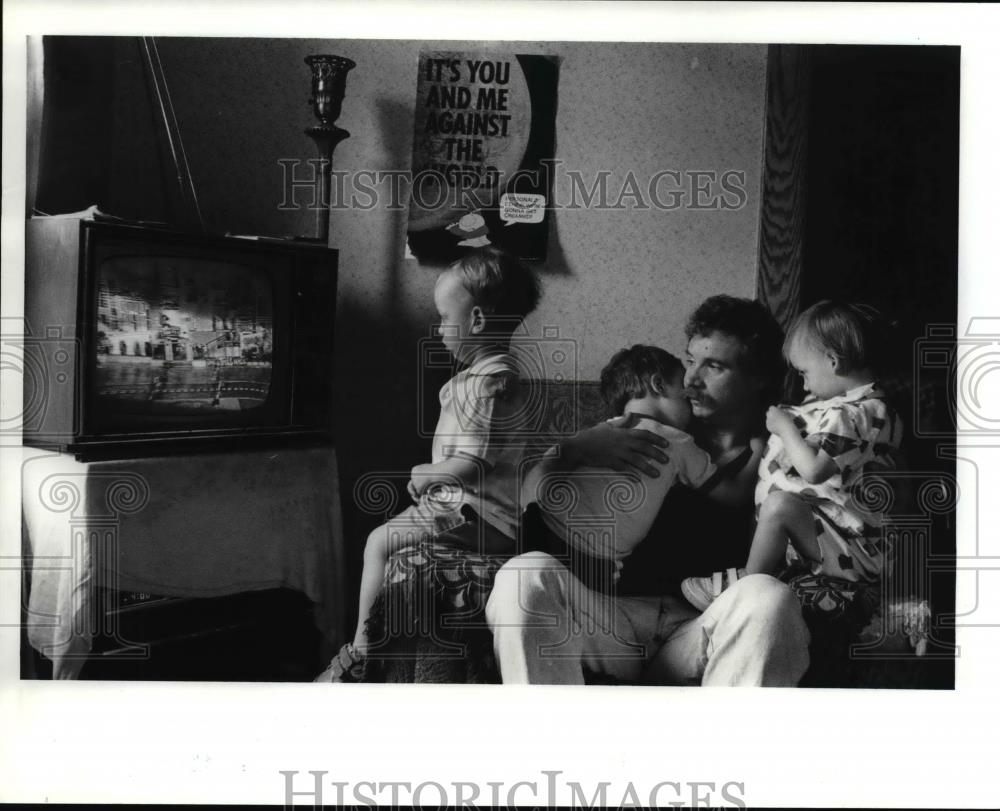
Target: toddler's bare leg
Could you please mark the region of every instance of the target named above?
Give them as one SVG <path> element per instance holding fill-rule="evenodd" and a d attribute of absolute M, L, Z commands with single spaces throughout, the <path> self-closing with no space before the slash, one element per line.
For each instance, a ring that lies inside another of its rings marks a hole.
<path fill-rule="evenodd" d="M 385 565 L 389 555 L 388 548 L 389 525 L 383 525 L 374 530 L 369 536 L 365 548 L 360 588 L 358 622 L 353 642 L 355 649 L 363 654 L 366 649 L 365 625 L 383 580 Z"/>
<path fill-rule="evenodd" d="M 432 534 L 432 525 L 422 526 L 425 522 L 409 513 L 404 513 L 372 531 L 367 540 L 364 555 L 360 589 L 358 621 L 353 642 L 356 652 L 365 655 L 367 647 L 365 625 L 383 582 L 386 564 L 390 556 L 401 548 L 415 543 Z"/>
<path fill-rule="evenodd" d="M 748 574 L 762 573 L 773 574 L 780 569 L 789 540 L 798 552 L 810 560 L 819 560 L 820 552 L 815 533 L 812 512 L 808 504 L 794 494 L 778 491 L 769 494 L 761 506 L 756 529 L 746 567 Z"/>

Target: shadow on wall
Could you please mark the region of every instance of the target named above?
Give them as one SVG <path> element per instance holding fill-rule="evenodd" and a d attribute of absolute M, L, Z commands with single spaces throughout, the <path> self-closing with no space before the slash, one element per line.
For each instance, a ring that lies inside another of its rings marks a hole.
<path fill-rule="evenodd" d="M 386 154 L 386 169 L 408 165 L 410 158 L 411 140 L 406 129 L 399 123 L 412 121 L 412 108 L 399 102 L 388 100 L 376 101 L 377 116 Z M 390 271 L 388 290 L 389 299 L 387 303 L 389 316 L 395 321 L 407 310 L 400 301 L 401 287 L 399 275 L 405 264 L 402 259 L 406 236 L 407 219 L 406 200 L 401 198 L 402 207 L 386 215 L 385 231 L 391 235 L 389 255 L 386 257 Z M 384 195 L 390 191 L 384 185 L 379 185 L 379 192 Z M 385 201 L 380 199 L 378 204 L 380 208 L 386 209 Z"/>
<path fill-rule="evenodd" d="M 559 220 L 556 212 L 550 212 L 548 216 L 549 226 L 547 249 L 547 257 L 543 267 L 535 265 L 531 266 L 541 275 L 543 286 L 546 276 L 559 276 L 570 277 L 575 275 L 563 248 L 559 235 Z"/>
<path fill-rule="evenodd" d="M 438 342 L 430 337 L 431 325 L 414 320 L 373 314 L 371 310 L 345 298 L 340 301 L 337 323 L 336 411 L 334 433 L 337 446 L 344 528 L 350 568 L 349 579 L 359 577 L 361 558 L 367 533 L 410 504 L 406 486 L 412 466 L 430 461 L 431 441 L 439 411 L 438 391 L 451 375 L 450 369 L 423 362 L 420 355 Z M 394 485 L 395 494 L 356 491 L 359 480 L 379 473 Z"/>

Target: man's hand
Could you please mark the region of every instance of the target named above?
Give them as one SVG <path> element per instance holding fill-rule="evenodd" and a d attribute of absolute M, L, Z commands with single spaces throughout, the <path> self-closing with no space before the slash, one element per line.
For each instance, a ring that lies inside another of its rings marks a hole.
<path fill-rule="evenodd" d="M 659 470 L 650 461 L 665 463 L 669 458 L 663 449 L 669 447 L 669 442 L 655 433 L 633 427 L 639 418 L 631 414 L 609 423 L 602 423 L 582 431 L 562 443 L 563 456 L 571 466 L 606 467 L 618 471 L 635 470 L 655 478 L 659 476 Z"/>
<path fill-rule="evenodd" d="M 793 431 L 797 437 L 799 433 L 791 417 L 782 408 L 775 406 L 771 406 L 766 413 L 766 427 L 770 432 L 783 438 Z"/>

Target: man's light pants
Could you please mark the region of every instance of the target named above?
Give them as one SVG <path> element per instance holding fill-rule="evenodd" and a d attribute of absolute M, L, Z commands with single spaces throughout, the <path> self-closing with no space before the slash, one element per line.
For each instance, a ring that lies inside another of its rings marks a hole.
<path fill-rule="evenodd" d="M 534 552 L 515 557 L 498 571 L 485 616 L 494 636 L 494 648 L 504 683 L 584 684 L 584 669 L 626 681 L 683 684 L 762 686 L 795 686 L 807 669 L 809 636 L 797 599 L 788 587 L 769 575 L 749 575 L 731 586 L 701 615 L 681 600 L 673 597 L 611 597 L 588 589 L 556 559 L 544 553 Z"/>

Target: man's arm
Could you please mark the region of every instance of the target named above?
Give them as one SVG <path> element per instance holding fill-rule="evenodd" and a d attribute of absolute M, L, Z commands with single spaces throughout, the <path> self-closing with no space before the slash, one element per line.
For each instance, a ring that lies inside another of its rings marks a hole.
<path fill-rule="evenodd" d="M 581 466 L 608 468 L 617 471 L 634 470 L 655 478 L 661 474 L 652 461 L 664 463 L 669 459 L 665 450 L 669 445 L 669 441 L 655 433 L 633 427 L 639 420 L 635 415 L 627 415 L 622 418 L 602 423 L 581 431 L 559 444 L 559 456 L 553 469 L 568 470 Z"/>

